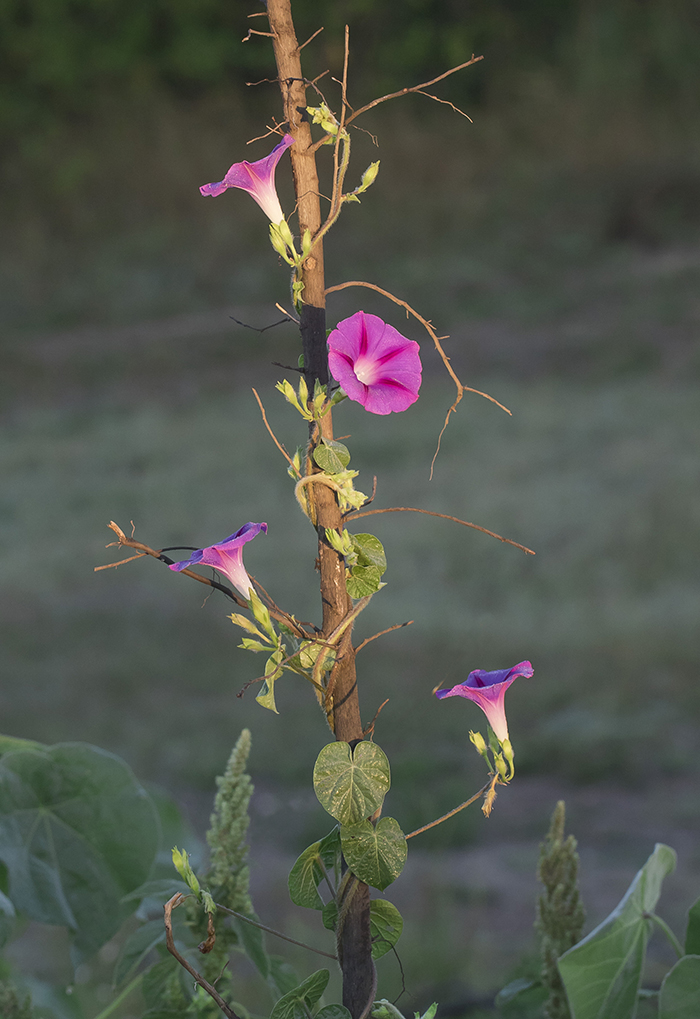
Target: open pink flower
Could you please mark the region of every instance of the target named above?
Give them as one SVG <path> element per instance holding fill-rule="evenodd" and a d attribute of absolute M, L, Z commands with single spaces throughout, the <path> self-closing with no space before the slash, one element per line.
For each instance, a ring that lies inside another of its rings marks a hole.
<path fill-rule="evenodd" d="M 208 184 L 199 188 L 203 196 L 218 196 L 231 187 L 242 189 L 248 192 L 273 223 L 278 224 L 285 218 L 276 192 L 274 177 L 277 164 L 283 153 L 294 142 L 291 134 L 285 134 L 282 140 L 268 156 L 253 163 L 245 161 L 232 165 L 221 182 Z"/>
<path fill-rule="evenodd" d="M 534 671 L 530 661 L 524 661 L 509 669 L 487 672 L 483 670 L 472 671 L 464 682 L 450 689 L 436 690 L 435 695 L 440 699 L 456 696 L 467 698 L 478 704 L 486 715 L 491 728 L 501 743 L 509 737 L 504 705 L 505 692 L 517 677 L 531 678 Z"/>
<path fill-rule="evenodd" d="M 169 568 L 178 572 L 196 565 L 205 565 L 213 567 L 228 578 L 232 585 L 248 600 L 252 584 L 242 562 L 242 546 L 260 533 L 260 531 L 267 532 L 267 524 L 249 522 L 220 543 L 193 552 L 187 560 L 171 564 Z"/>
<path fill-rule="evenodd" d="M 377 316 L 360 311 L 340 322 L 328 337 L 329 365 L 331 373 L 350 399 L 360 403 L 370 412 L 381 415 L 405 410 L 417 400 L 421 381 L 421 364 L 418 343 L 402 336 L 395 328 L 385 323 Z"/>

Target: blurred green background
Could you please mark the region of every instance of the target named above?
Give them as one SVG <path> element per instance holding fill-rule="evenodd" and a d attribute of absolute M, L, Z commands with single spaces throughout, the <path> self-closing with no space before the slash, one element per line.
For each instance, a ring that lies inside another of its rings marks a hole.
<path fill-rule="evenodd" d="M 295 2 L 299 39 L 326 28 L 304 51 L 308 77 L 342 68 L 342 25 L 351 25 L 350 100 L 355 107 L 483 52 L 485 60 L 433 88 L 471 116 L 473 123 L 421 95 L 398 99 L 366 114 L 353 138 L 352 187 L 372 159 L 381 158 L 380 175 L 360 206 L 349 206 L 326 243 L 328 283 L 364 278 L 389 289 L 432 319 L 462 380 L 507 404 L 514 417 L 468 394 L 447 431 L 432 483 L 428 468 L 453 390 L 428 341 L 392 307 L 366 292 L 344 292 L 328 301 L 331 323 L 362 306 L 422 343 L 425 377 L 421 400 L 400 418 L 372 419 L 353 404 L 338 408 L 336 433 L 347 434 L 362 491 L 378 478 L 376 506 L 415 505 L 464 517 L 536 549 L 536 558 L 444 521 L 412 515 L 383 516 L 363 524 L 386 544 L 389 582 L 357 626 L 361 637 L 410 618 L 415 624 L 371 644 L 358 659 L 366 721 L 388 696 L 375 736 L 392 760 L 394 784 L 387 807 L 407 831 L 457 803 L 482 781 L 465 735 L 481 722 L 471 705 L 431 699 L 433 686 L 457 683 L 472 668 L 501 668 L 529 657 L 536 677 L 509 690 L 509 720 L 520 772 L 489 823 L 467 812 L 425 838 L 401 904 L 416 922 L 403 942 L 410 989 L 418 999 L 452 1001 L 457 1015 L 503 982 L 530 941 L 536 848 L 556 799 L 565 796 L 590 871 L 591 923 L 613 904 L 658 838 L 683 848 L 676 917 L 698 885 L 698 646 L 700 535 L 699 439 L 700 13 L 694 0 L 478 0 Z M 146 560 L 94 575 L 92 567 L 112 560 L 110 518 L 154 546 L 211 543 L 250 520 L 267 519 L 270 533 L 246 548 L 246 565 L 281 604 L 301 618 L 318 618 L 313 534 L 297 509 L 283 461 L 264 431 L 250 388 L 259 389 L 276 432 L 289 449 L 304 439 L 302 423 L 271 387 L 297 357 L 298 338 L 289 324 L 260 334 L 238 327 L 230 316 L 260 328 L 280 318 L 273 302 L 289 305 L 288 276 L 269 247 L 264 214 L 240 192 L 204 202 L 197 185 L 221 178 L 232 161 L 266 155 L 269 139 L 245 146 L 280 115 L 279 95 L 274 75 L 269 40 L 241 41 L 259 4 L 213 0 L 5 0 L 0 7 L 0 123 L 5 141 L 0 169 L 3 235 L 0 271 L 2 414 L 0 707 L 3 731 L 44 741 L 87 740 L 123 755 L 140 777 L 169 788 L 199 826 L 205 823 L 217 774 L 242 726 L 253 730 L 254 825 L 261 913 L 282 910 L 272 890 L 289 859 L 326 824 L 309 788 L 310 767 L 328 735 L 310 692 L 293 676 L 280 683 L 279 718 L 234 695 L 259 672 L 257 660 L 238 651 L 224 600 Z M 284 208 L 293 208 L 288 162 L 280 163 L 277 182 Z M 314 921 L 286 911 L 279 920 L 310 938 Z M 427 888 L 438 897 L 446 927 L 436 932 Z M 339 89 L 328 74 L 318 85 L 335 105 Z M 328 193 L 328 154 L 321 151 L 321 189 Z M 478 868 L 484 854 L 499 865 L 491 876 Z"/>

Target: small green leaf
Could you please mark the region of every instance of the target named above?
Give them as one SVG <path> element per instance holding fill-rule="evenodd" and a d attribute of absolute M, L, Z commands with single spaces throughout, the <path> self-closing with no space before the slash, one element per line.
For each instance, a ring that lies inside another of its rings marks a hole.
<path fill-rule="evenodd" d="M 322 914 L 322 921 L 325 928 L 332 931 L 336 930 L 338 918 L 338 907 L 335 900 L 332 900 L 323 907 Z"/>
<path fill-rule="evenodd" d="M 664 979 L 659 993 L 659 1019 L 696 1019 L 700 1014 L 700 955 L 693 954 L 685 956 L 677 962 Z"/>
<path fill-rule="evenodd" d="M 319 865 L 320 858 L 319 849 L 321 844 L 319 840 L 303 851 L 291 869 L 288 880 L 289 895 L 293 903 L 302 907 L 322 910 L 324 904 L 317 890 L 318 886 L 323 879 L 323 873 Z"/>
<path fill-rule="evenodd" d="M 343 824 L 352 824 L 368 817 L 381 805 L 390 786 L 390 772 L 388 759 L 377 744 L 361 741 L 355 746 L 354 753 L 346 742 L 337 742 L 329 744 L 320 751 L 314 769 L 313 781 L 316 794 L 321 804 L 329 813 Z"/>
<path fill-rule="evenodd" d="M 319 853 L 327 872 L 329 873 L 329 877 L 337 879 L 339 875 L 342 861 L 341 854 L 341 849 L 340 834 L 338 826 L 335 826 L 330 833 L 321 840 L 319 848 Z"/>
<path fill-rule="evenodd" d="M 380 958 L 392 949 L 400 937 L 403 929 L 403 919 L 397 908 L 391 903 L 385 900 L 377 899 L 370 902 L 370 923 L 372 942 L 372 958 L 376 960 Z"/>
<path fill-rule="evenodd" d="M 374 535 L 362 533 L 351 535 L 352 544 L 359 558 L 358 564 L 364 566 L 374 566 L 378 568 L 381 576 L 386 570 L 387 566 L 386 556 L 382 543 Z"/>
<path fill-rule="evenodd" d="M 374 887 L 383 890 L 400 875 L 407 857 L 407 843 L 403 832 L 395 819 L 388 817 L 379 819 L 375 827 L 367 820 L 341 827 L 341 841 L 343 854 L 350 870 L 361 880 Z"/>
<path fill-rule="evenodd" d="M 438 1008 L 438 1003 L 434 1001 L 429 1007 L 421 1016 L 419 1012 L 414 1012 L 415 1019 L 434 1019 Z"/>
<path fill-rule="evenodd" d="M 689 908 L 687 930 L 685 944 L 685 953 L 688 955 L 700 955 L 700 898 Z"/>
<path fill-rule="evenodd" d="M 351 1014 L 348 1009 L 344 1006 L 336 1003 L 328 1005 L 319 1010 L 314 1019 L 351 1019 Z"/>
<path fill-rule="evenodd" d="M 265 670 L 265 680 L 263 683 L 260 694 L 257 695 L 256 702 L 275 713 L 279 713 L 276 707 L 274 691 L 274 684 L 281 675 L 281 671 L 278 667 L 284 658 L 284 653 L 280 648 L 270 656 L 266 663 Z"/>
<path fill-rule="evenodd" d="M 313 457 L 316 463 L 325 473 L 332 474 L 337 474 L 345 470 L 351 458 L 349 451 L 342 443 L 324 439 L 321 444 L 314 450 Z"/>
<path fill-rule="evenodd" d="M 349 596 L 355 600 L 366 597 L 377 592 L 383 585 L 381 581 L 381 573 L 376 566 L 354 566 L 349 572 L 346 578 L 346 585 Z"/>
<path fill-rule="evenodd" d="M 664 878 L 675 869 L 676 853 L 667 846 L 659 844 L 635 878 L 618 906 L 595 930 L 561 957 L 558 964 L 574 1019 L 625 1019 L 634 1015 L 648 941 L 653 921 L 647 916 L 655 910 Z"/>
<path fill-rule="evenodd" d="M 308 1019 L 308 1012 L 315 1006 L 322 996 L 328 982 L 330 974 L 328 970 L 319 970 L 313 974 L 292 990 L 283 995 L 276 1003 L 270 1015 L 270 1019 Z"/>

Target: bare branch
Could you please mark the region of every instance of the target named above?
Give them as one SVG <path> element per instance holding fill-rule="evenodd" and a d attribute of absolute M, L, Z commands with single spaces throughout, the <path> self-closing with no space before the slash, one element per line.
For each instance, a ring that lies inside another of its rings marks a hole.
<path fill-rule="evenodd" d="M 426 88 L 463 69 L 482 60 L 484 56 L 476 56 L 472 55 L 471 59 L 455 67 L 428 81 L 412 87 L 407 87 L 403 89 L 376 99 L 353 113 L 347 120 L 348 124 L 353 121 L 363 113 L 373 108 L 383 102 L 406 95 L 411 93 L 420 92 Z"/>
<path fill-rule="evenodd" d="M 400 628 L 412 625 L 414 621 L 410 620 L 399 624 L 395 624 L 385 629 L 362 641 L 355 650 L 356 654 L 368 644 L 379 637 Z"/>
<path fill-rule="evenodd" d="M 298 48 L 298 52 L 299 52 L 323 31 L 324 27 L 322 26 L 315 32 L 302 44 Z"/>
<path fill-rule="evenodd" d="M 453 516 L 418 508 L 408 507 L 391 507 L 393 508 L 377 509 L 362 511 L 356 514 L 352 519 L 358 519 L 365 516 L 380 514 L 391 512 L 415 512 L 433 516 L 452 521 L 479 531 L 495 538 L 502 542 L 510 544 L 531 555 L 536 555 L 534 551 L 523 545 L 496 533 L 479 525 L 474 524 Z"/>
<path fill-rule="evenodd" d="M 277 439 L 272 430 L 269 424 L 263 404 L 255 388 L 251 388 L 253 393 L 261 411 L 264 424 L 274 443 L 290 465 L 296 470 L 294 467 L 293 461 L 288 454 L 281 443 Z"/>
<path fill-rule="evenodd" d="M 430 93 L 419 90 L 417 94 L 423 95 L 439 103 L 447 105 L 454 111 L 466 118 L 469 122 L 473 124 L 473 120 L 463 111 L 451 102 L 440 98 Z"/>

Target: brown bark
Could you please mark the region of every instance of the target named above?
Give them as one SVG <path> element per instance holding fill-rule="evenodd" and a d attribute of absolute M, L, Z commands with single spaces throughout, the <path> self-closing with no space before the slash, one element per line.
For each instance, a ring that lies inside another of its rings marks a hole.
<path fill-rule="evenodd" d="M 292 17 L 290 0 L 268 0 L 267 7 L 287 128 L 296 141 L 290 150 L 295 187 L 300 235 L 308 228 L 313 237 L 322 224 L 318 179 L 310 125 L 303 115 L 306 105 L 306 90 Z M 355 1019 L 363 1014 L 374 992 L 374 966 L 372 961 L 369 919 L 369 888 L 360 882 L 349 906 L 340 936 L 340 955 L 343 978 L 343 1002 Z M 319 562 L 324 636 L 334 631 L 352 607 L 346 590 L 344 560 L 325 540 L 325 528 L 342 529 L 342 517 L 334 492 L 324 485 L 315 485 L 309 495 L 314 501 L 319 539 Z M 324 385 L 329 381 L 325 321 L 325 281 L 323 259 L 323 245 L 320 241 L 302 266 L 303 302 L 300 318 L 305 377 L 311 392 L 316 378 Z M 330 717 L 337 740 L 351 743 L 363 737 L 351 634 L 349 629 L 342 639 L 338 660 L 331 677 L 333 705 Z M 321 435 L 328 440 L 334 436 L 330 410 L 321 421 Z"/>

